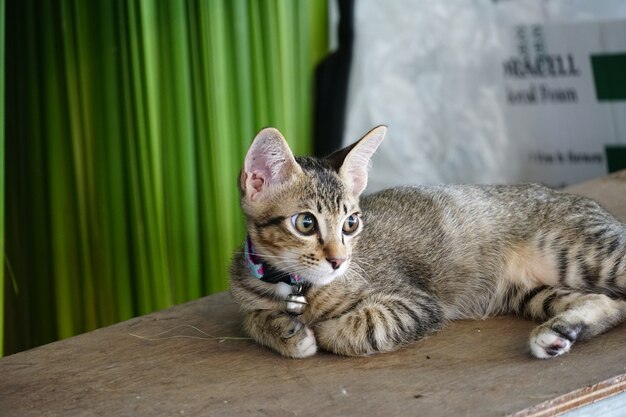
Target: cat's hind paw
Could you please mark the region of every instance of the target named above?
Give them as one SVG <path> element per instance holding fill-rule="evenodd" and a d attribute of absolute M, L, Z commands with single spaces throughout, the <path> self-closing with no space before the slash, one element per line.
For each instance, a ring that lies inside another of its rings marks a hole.
<path fill-rule="evenodd" d="M 547 327 L 540 326 L 531 333 L 530 342 L 530 346 L 531 354 L 537 358 L 544 359 L 548 359 L 567 353 L 571 348 L 573 342 L 555 331 Z"/>

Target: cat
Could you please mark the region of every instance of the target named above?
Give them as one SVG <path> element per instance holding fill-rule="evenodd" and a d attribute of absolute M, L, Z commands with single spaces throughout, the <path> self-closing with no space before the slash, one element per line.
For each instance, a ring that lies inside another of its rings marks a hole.
<path fill-rule="evenodd" d="M 387 128 L 379 125 L 354 144 L 321 159 L 294 156 L 280 132 L 270 127 L 259 132 L 248 150 L 239 179 L 240 200 L 249 234 L 244 249 L 234 255 L 231 267 L 231 293 L 242 311 L 245 330 L 253 339 L 287 357 L 302 358 L 313 355 L 320 349 L 342 355 L 359 356 L 391 351 L 415 341 L 442 328 L 449 320 L 482 318 L 502 314 L 513 314 L 541 322 L 530 334 L 530 353 L 537 358 L 552 358 L 568 352 L 574 342 L 596 336 L 626 319 L 626 227 L 592 200 L 536 185 L 464 185 L 408 186 L 389 189 L 361 197 L 367 183 L 369 160 L 384 138 Z"/>

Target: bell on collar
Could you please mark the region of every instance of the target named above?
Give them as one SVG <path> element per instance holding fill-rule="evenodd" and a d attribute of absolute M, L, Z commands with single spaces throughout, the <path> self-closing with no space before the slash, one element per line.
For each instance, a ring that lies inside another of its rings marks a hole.
<path fill-rule="evenodd" d="M 298 293 L 299 294 L 290 294 L 285 298 L 286 310 L 289 313 L 296 315 L 301 315 L 304 311 L 308 303 L 307 303 L 306 299 L 303 295 Z"/>

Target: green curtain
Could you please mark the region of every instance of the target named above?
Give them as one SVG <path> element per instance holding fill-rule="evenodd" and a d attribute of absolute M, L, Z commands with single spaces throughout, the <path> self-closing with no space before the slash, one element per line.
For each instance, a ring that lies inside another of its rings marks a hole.
<path fill-rule="evenodd" d="M 258 129 L 272 125 L 282 130 L 296 153 L 306 154 L 311 150 L 312 73 L 326 51 L 326 2 L 317 0 L 127 0 L 105 1 L 69 0 L 8 0 L 7 11 L 6 254 L 16 285 L 8 286 L 5 346 L 10 353 L 226 289 L 230 256 L 245 236 L 235 182 L 248 145 Z"/>

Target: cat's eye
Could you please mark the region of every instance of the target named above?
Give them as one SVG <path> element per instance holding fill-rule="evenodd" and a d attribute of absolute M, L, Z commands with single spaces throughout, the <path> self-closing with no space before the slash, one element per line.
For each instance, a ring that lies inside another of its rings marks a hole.
<path fill-rule="evenodd" d="M 359 217 L 355 214 L 351 214 L 353 215 L 348 216 L 344 222 L 343 226 L 343 230 L 344 234 L 349 235 L 353 233 L 358 229 L 359 223 Z"/>
<path fill-rule="evenodd" d="M 304 235 L 310 235 L 315 232 L 316 228 L 316 221 L 314 216 L 310 213 L 302 213 L 292 216 L 292 223 L 296 230 L 300 233 Z"/>

